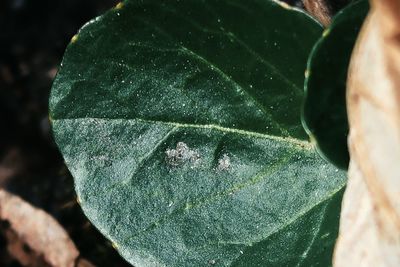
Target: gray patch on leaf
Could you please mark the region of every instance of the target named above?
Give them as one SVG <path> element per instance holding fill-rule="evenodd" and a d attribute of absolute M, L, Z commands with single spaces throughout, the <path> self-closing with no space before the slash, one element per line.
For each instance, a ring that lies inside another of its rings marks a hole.
<path fill-rule="evenodd" d="M 186 143 L 182 142 L 178 142 L 175 149 L 167 149 L 165 153 L 166 153 L 166 161 L 169 165 L 173 167 L 177 167 L 182 165 L 186 163 L 190 163 L 192 168 L 196 167 L 199 165 L 200 161 L 200 155 L 197 151 L 190 149 L 188 145 Z"/>
<path fill-rule="evenodd" d="M 216 169 L 218 171 L 225 171 L 229 170 L 231 166 L 231 162 L 230 158 L 227 154 L 223 154 L 221 158 L 218 161 L 218 165 Z"/>
<path fill-rule="evenodd" d="M 216 260 L 211 259 L 211 260 L 208 261 L 208 264 L 211 265 L 215 265 L 216 264 Z"/>

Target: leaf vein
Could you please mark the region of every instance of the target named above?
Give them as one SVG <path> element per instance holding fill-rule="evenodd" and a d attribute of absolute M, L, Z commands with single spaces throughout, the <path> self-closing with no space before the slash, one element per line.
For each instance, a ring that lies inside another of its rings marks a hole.
<path fill-rule="evenodd" d="M 263 104 L 262 104 L 241 85 L 232 78 L 221 69 L 208 60 L 192 50 L 186 46 L 181 43 L 180 47 L 172 48 L 160 48 L 164 51 L 173 51 L 173 49 L 180 51 L 185 54 L 194 58 L 201 62 L 220 75 L 224 79 L 228 82 L 232 84 L 234 88 L 236 88 L 237 92 L 241 92 L 247 96 L 249 100 L 251 100 L 254 104 L 266 117 L 271 123 L 273 123 L 275 127 L 281 131 L 281 133 L 287 136 L 290 136 L 289 132 L 284 128 L 275 120 L 270 112 L 266 108 Z M 149 21 L 142 18 L 138 17 L 141 21 L 145 23 L 150 24 L 160 33 L 169 38 L 173 40 L 173 36 L 165 31 L 155 23 Z M 129 45 L 133 45 L 132 43 Z"/>
<path fill-rule="evenodd" d="M 139 118 L 128 119 L 116 118 L 99 118 L 88 117 L 84 118 L 76 118 L 52 119 L 53 123 L 57 121 L 80 120 L 98 119 L 99 120 L 111 120 L 132 121 L 143 122 L 141 123 L 160 124 L 174 126 L 181 128 L 188 128 L 208 130 L 214 130 L 226 133 L 230 133 L 240 135 L 271 140 L 292 145 L 292 146 L 297 147 L 304 150 L 310 150 L 314 148 L 313 144 L 307 141 L 291 137 L 283 137 L 245 130 L 231 128 L 225 127 L 215 124 L 196 124 L 173 122 Z"/>
<path fill-rule="evenodd" d="M 150 149 L 143 157 L 139 159 L 139 162 L 138 162 L 136 167 L 134 168 L 132 172 L 133 172 L 129 180 L 128 180 L 124 182 L 125 184 L 133 180 L 134 177 L 137 172 L 143 165 L 146 161 L 148 159 L 153 155 L 156 151 L 169 137 L 178 127 L 179 126 L 175 126 L 170 130 L 160 139 L 158 141 L 155 145 L 155 146 Z"/>
<path fill-rule="evenodd" d="M 195 208 L 204 204 L 209 203 L 228 195 L 236 193 L 243 189 L 256 184 L 264 180 L 277 171 L 288 162 L 290 158 L 286 155 L 275 163 L 267 166 L 257 173 L 251 177 L 245 182 L 234 186 L 222 192 L 218 192 L 214 194 L 207 196 L 196 202 L 188 203 L 184 206 L 176 209 L 169 214 L 165 216 L 154 222 L 147 227 L 143 230 L 134 235 L 127 238 L 127 240 L 133 239 L 160 226 L 168 220 L 191 209 Z"/>

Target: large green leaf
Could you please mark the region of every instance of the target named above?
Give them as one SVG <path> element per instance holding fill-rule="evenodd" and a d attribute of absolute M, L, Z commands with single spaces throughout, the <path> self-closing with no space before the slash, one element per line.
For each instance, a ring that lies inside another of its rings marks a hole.
<path fill-rule="evenodd" d="M 306 74 L 305 88 L 306 94 L 303 111 L 303 124 L 309 134 L 316 142 L 321 155 L 329 160 L 340 168 L 347 169 L 349 161 L 349 155 L 347 145 L 347 137 L 349 129 L 348 125 L 346 107 L 346 88 L 347 72 L 351 54 L 363 21 L 367 14 L 369 9 L 369 5 L 367 0 L 362 0 L 351 4 L 336 15 L 328 29 L 324 33 L 313 49 L 309 59 Z"/>
<path fill-rule="evenodd" d="M 301 126 L 300 113 L 304 67 L 311 47 L 322 31 L 320 25 L 303 13 L 267 0 L 234 0 L 136 1 L 131 0 L 87 24 L 72 41 L 66 52 L 61 68 L 54 83 L 50 104 L 54 135 L 67 164 L 75 179 L 76 189 L 84 212 L 99 230 L 113 242 L 123 257 L 136 266 L 292 266 L 329 265 L 333 246 L 337 231 L 341 192 L 345 182 L 345 173 L 328 164 L 316 154 Z"/>

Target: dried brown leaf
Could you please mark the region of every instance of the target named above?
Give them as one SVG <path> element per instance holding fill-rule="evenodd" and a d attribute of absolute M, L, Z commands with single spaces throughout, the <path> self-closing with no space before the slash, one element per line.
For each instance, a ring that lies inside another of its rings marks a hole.
<path fill-rule="evenodd" d="M 335 267 L 348 266 L 400 266 L 400 89 L 400 1 L 388 0 L 377 0 L 372 2 L 371 12 L 365 22 L 352 57 L 348 80 L 347 99 L 347 107 L 349 116 L 350 132 L 349 144 L 351 159 L 349 174 L 349 181 L 343 202 L 339 237 L 336 247 L 334 258 Z"/>
<path fill-rule="evenodd" d="M 332 11 L 328 0 L 303 0 L 303 3 L 306 10 L 319 21 L 322 25 L 327 26 L 331 23 L 332 15 Z"/>
<path fill-rule="evenodd" d="M 11 254 L 18 259 L 21 264 L 25 266 L 41 266 L 45 263 L 50 266 L 59 267 L 73 267 L 79 255 L 79 252 L 65 230 L 59 224 L 56 220 L 45 212 L 32 206 L 20 198 L 0 188 L 0 220 L 8 222 L 10 226 L 6 233 L 6 237 L 9 242 L 8 249 Z M 34 253 L 30 253 L 32 249 Z"/>

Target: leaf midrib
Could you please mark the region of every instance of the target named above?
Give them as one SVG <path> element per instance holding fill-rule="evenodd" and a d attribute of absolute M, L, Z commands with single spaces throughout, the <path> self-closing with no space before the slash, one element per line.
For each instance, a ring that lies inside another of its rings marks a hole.
<path fill-rule="evenodd" d="M 75 118 L 65 118 L 57 119 L 51 118 L 50 120 L 53 122 L 59 121 L 78 120 L 89 120 L 124 121 L 134 121 L 149 124 L 158 124 L 167 125 L 173 127 L 182 128 L 186 128 L 210 130 L 214 130 L 226 133 L 231 133 L 239 135 L 243 135 L 250 138 L 257 138 L 266 139 L 282 143 L 289 144 L 302 150 L 310 150 L 314 148 L 313 144 L 307 141 L 291 137 L 283 137 L 245 130 L 232 128 L 221 126 L 217 124 L 194 124 L 184 123 L 165 121 L 137 118 L 113 118 L 91 117 L 77 117 Z"/>

